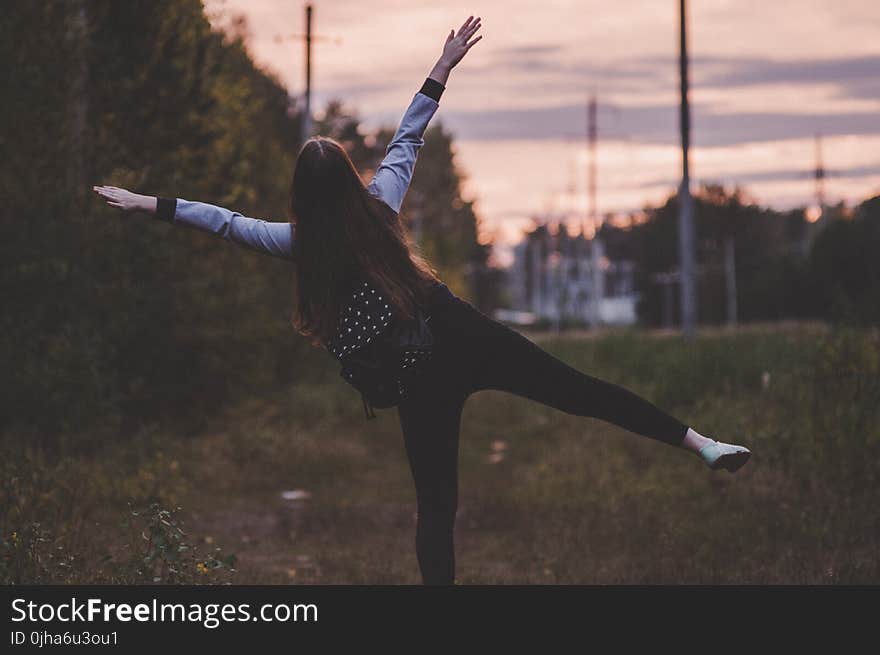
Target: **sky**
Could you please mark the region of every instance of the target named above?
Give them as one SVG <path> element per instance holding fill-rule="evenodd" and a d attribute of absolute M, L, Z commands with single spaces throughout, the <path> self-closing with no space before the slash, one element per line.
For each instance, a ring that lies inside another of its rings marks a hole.
<path fill-rule="evenodd" d="M 313 46 L 313 107 L 318 111 L 331 99 L 341 99 L 360 119 L 365 130 L 395 125 L 441 52 L 445 36 L 472 14 L 482 17 L 482 39 L 451 74 L 433 123 L 441 122 L 455 137 L 455 162 L 465 177 L 465 198 L 475 200 L 482 242 L 495 241 L 498 264 L 509 262 L 510 247 L 538 217 L 566 216 L 570 231 L 583 223 L 587 210 L 586 103 L 591 92 L 598 97 L 598 213 L 625 214 L 664 201 L 677 185 L 681 168 L 678 125 L 678 3 L 673 0 L 485 0 L 481 2 L 454 0 L 314 0 L 313 30 L 320 38 Z M 781 209 L 815 204 L 816 133 L 821 133 L 827 201 L 854 204 L 880 190 L 880 1 L 870 0 L 690 0 L 688 17 L 692 91 L 692 181 L 740 185 L 755 201 Z M 294 95 L 304 88 L 304 46 L 295 38 L 305 32 L 303 0 L 204 0 L 218 26 L 235 13 L 246 15 L 250 33 L 248 48 L 259 65 L 275 73 Z"/>

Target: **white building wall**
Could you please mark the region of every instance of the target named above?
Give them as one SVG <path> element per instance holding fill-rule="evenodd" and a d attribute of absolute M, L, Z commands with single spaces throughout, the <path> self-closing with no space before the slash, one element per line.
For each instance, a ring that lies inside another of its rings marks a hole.
<path fill-rule="evenodd" d="M 556 322 L 561 320 L 578 322 L 585 325 L 631 325 L 637 322 L 636 308 L 638 296 L 634 291 L 634 264 L 630 262 L 609 262 L 605 257 L 604 245 L 599 239 L 585 240 L 581 237 L 564 240 L 542 228 L 527 235 L 525 239 L 514 247 L 514 261 L 509 275 L 510 291 L 514 311 L 527 312 L 536 318 Z M 564 252 L 558 252 L 560 240 L 564 245 Z"/>

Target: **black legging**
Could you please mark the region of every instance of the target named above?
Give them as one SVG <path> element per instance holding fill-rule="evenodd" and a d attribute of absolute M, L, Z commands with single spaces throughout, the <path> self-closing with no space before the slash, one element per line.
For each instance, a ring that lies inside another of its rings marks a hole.
<path fill-rule="evenodd" d="M 455 569 L 453 534 L 457 503 L 458 448 L 460 420 L 464 402 L 472 392 L 488 389 L 510 392 L 574 415 L 599 418 L 639 434 L 673 445 L 680 445 L 688 427 L 630 391 L 580 372 L 548 353 L 524 336 L 483 314 L 442 285 L 435 290 L 429 308 L 435 341 L 435 351 L 428 371 L 397 408 L 417 494 L 418 512 L 416 542 L 418 560 L 424 584 L 453 584 Z"/>

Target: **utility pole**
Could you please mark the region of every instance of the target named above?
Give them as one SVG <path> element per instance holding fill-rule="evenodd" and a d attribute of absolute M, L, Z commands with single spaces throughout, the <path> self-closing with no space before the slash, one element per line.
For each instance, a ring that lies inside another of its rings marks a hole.
<path fill-rule="evenodd" d="M 312 26 L 313 22 L 313 8 L 311 3 L 307 2 L 305 6 L 305 34 L 276 34 L 274 38 L 277 44 L 287 40 L 303 40 L 305 47 L 305 76 L 304 109 L 301 124 L 301 138 L 304 143 L 311 135 L 313 125 L 311 107 L 312 83 L 312 46 L 315 41 L 331 40 L 337 44 L 343 43 L 341 37 L 335 38 L 313 34 Z"/>
<path fill-rule="evenodd" d="M 590 323 L 592 328 L 597 328 L 600 323 L 600 309 L 602 290 L 600 261 L 601 255 L 599 247 L 599 217 L 597 203 L 597 144 L 598 136 L 597 113 L 597 101 L 595 93 L 590 96 L 587 106 L 587 135 L 589 159 L 588 166 L 588 203 L 589 221 L 592 227 L 593 236 L 590 242 L 591 276 L 591 302 Z"/>
<path fill-rule="evenodd" d="M 86 135 L 88 112 L 88 84 L 89 70 L 86 50 L 89 34 L 87 7 L 84 0 L 77 0 L 70 3 L 69 26 L 66 33 L 69 45 L 73 69 L 69 82 L 68 92 L 69 96 L 67 128 L 68 132 L 68 162 L 67 181 L 70 191 L 70 196 L 77 211 L 82 211 L 85 198 L 88 174 L 86 153 L 87 141 Z"/>
<path fill-rule="evenodd" d="M 651 280 L 660 286 L 662 297 L 661 318 L 663 327 L 667 329 L 672 329 L 674 324 L 674 286 L 680 279 L 680 275 L 678 271 L 672 272 L 660 272 L 651 275 Z"/>
<path fill-rule="evenodd" d="M 738 319 L 737 288 L 736 283 L 735 252 L 735 239 L 734 234 L 729 233 L 725 235 L 723 244 L 724 250 L 724 264 L 726 296 L 726 315 L 728 326 L 736 326 Z"/>
<path fill-rule="evenodd" d="M 595 94 L 589 97 L 587 108 L 587 142 L 589 158 L 588 167 L 588 210 L 589 214 L 588 218 L 593 228 L 594 233 L 598 231 L 597 192 L 597 163 L 596 159 L 597 141 L 597 102 Z"/>
<path fill-rule="evenodd" d="M 820 212 L 820 219 L 825 210 L 825 183 L 826 173 L 823 161 L 822 144 L 822 134 L 818 132 L 815 136 L 816 166 L 814 173 L 815 183 L 815 190 L 816 202 Z"/>
<path fill-rule="evenodd" d="M 305 98 L 304 112 L 302 120 L 302 135 L 301 139 L 303 144 L 311 135 L 312 124 L 311 111 L 311 65 L 312 43 L 312 22 L 313 8 L 311 3 L 306 3 L 305 10 L 305 20 L 306 24 L 305 41 Z"/>
<path fill-rule="evenodd" d="M 679 190 L 679 248 L 681 277 L 680 282 L 682 325 L 682 331 L 685 339 L 692 339 L 696 333 L 697 303 L 695 274 L 694 231 L 694 210 L 693 199 L 690 192 L 689 165 L 690 125 L 690 114 L 688 94 L 688 66 L 686 16 L 686 0 L 679 0 L 680 20 L 680 50 L 679 57 L 681 102 L 680 107 L 680 122 L 682 153 L 682 178 Z"/>
<path fill-rule="evenodd" d="M 578 237 L 568 238 L 568 225 L 571 215 L 577 215 L 577 209 L 574 202 L 577 186 L 576 161 L 569 160 L 568 198 L 569 202 L 559 223 L 556 249 L 559 255 L 558 279 L 559 283 L 557 298 L 557 310 L 560 324 L 569 314 L 567 308 L 571 297 L 573 298 L 571 315 L 577 317 L 578 307 L 577 292 L 572 297 L 569 293 L 572 278 L 571 274 L 572 270 L 576 270 L 580 263 L 578 250 Z"/>
<path fill-rule="evenodd" d="M 411 237 L 414 243 L 421 246 L 423 241 L 423 222 L 424 197 L 418 190 L 414 189 L 409 192 L 410 206 L 411 208 L 409 212 L 411 230 L 410 231 Z"/>
<path fill-rule="evenodd" d="M 824 222 L 827 212 L 826 203 L 827 203 L 825 182 L 827 177 L 827 171 L 824 165 L 822 133 L 815 133 L 815 167 L 813 173 L 815 201 L 815 206 L 807 208 L 804 216 L 806 223 L 804 227 L 800 241 L 800 253 L 803 258 L 807 256 L 821 224 L 820 221 Z"/>
<path fill-rule="evenodd" d="M 552 260 L 554 264 L 553 268 L 556 297 L 556 313 L 555 332 L 560 334 L 564 318 L 565 290 L 566 279 L 565 272 L 564 234 L 565 228 L 565 224 L 564 220 L 559 220 L 556 227 L 555 246 Z"/>

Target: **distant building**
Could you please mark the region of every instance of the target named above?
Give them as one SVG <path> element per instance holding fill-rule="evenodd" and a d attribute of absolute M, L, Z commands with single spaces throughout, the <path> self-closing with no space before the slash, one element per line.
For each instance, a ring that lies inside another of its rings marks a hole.
<path fill-rule="evenodd" d="M 608 259 L 602 236 L 590 240 L 581 235 L 572 237 L 563 229 L 550 230 L 545 224 L 526 234 L 513 250 L 514 260 L 508 275 L 509 290 L 512 306 L 509 311 L 499 313 L 501 319 L 532 315 L 537 320 L 548 320 L 556 324 L 578 324 L 586 326 L 615 325 L 631 325 L 637 321 L 636 307 L 638 296 L 635 290 L 635 265 L 632 261 Z"/>

